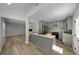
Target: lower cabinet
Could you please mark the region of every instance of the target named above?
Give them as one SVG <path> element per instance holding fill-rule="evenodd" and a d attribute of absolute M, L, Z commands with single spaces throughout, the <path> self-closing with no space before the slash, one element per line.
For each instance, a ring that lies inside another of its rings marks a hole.
<path fill-rule="evenodd" d="M 74 42 L 73 45 L 73 49 L 75 54 L 79 55 L 79 38 L 77 38 L 75 37 L 73 41 Z"/>
<path fill-rule="evenodd" d="M 72 34 L 64 33 L 63 34 L 63 39 L 62 39 L 64 44 L 71 46 L 72 46 L 72 40 L 73 42 Z"/>

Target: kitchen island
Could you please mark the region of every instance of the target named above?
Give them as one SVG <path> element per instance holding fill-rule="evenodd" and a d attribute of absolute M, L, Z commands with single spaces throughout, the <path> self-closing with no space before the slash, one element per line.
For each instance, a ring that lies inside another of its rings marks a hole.
<path fill-rule="evenodd" d="M 31 43 L 36 44 L 34 45 L 38 47 L 36 48 L 38 48 L 44 52 L 47 53 L 52 54 L 52 45 L 55 45 L 55 36 L 53 35 L 45 35 L 35 34 L 31 34 L 30 37 L 30 42 L 33 42 Z"/>

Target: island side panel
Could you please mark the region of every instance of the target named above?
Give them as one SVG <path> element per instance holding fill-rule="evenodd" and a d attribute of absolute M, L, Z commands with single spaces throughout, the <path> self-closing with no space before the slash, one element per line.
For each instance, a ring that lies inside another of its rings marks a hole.
<path fill-rule="evenodd" d="M 30 41 L 43 51 L 46 53 L 50 53 L 51 55 L 52 51 L 52 46 L 54 43 L 53 37 L 52 39 L 50 38 L 43 37 L 35 35 L 30 35 Z"/>

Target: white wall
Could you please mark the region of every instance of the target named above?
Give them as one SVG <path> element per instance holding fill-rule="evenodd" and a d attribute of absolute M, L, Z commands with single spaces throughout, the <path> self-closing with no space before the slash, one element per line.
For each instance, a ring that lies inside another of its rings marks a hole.
<path fill-rule="evenodd" d="M 10 36 L 15 35 L 25 34 L 25 25 L 24 24 L 12 23 L 7 23 L 6 28 L 6 36 Z"/>
<path fill-rule="evenodd" d="M 0 19 L 0 53 L 1 51 L 1 17 Z"/>
<path fill-rule="evenodd" d="M 33 32 L 35 32 L 39 33 L 39 21 L 35 19 L 31 19 L 30 18 L 29 23 L 30 28 L 33 28 Z"/>
<path fill-rule="evenodd" d="M 0 18 L 0 52 L 1 52 L 2 47 L 5 41 L 5 32 L 6 24 L 4 20 L 5 19 Z"/>

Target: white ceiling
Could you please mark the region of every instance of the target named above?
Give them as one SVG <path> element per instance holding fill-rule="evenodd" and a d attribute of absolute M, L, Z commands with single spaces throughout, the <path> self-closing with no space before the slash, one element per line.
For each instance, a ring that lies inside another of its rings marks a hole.
<path fill-rule="evenodd" d="M 17 24 L 15 23 L 20 24 L 25 24 L 25 22 L 20 20 L 13 19 L 11 18 L 12 19 L 8 18 L 2 17 L 0 18 L 4 19 L 5 22 L 10 24 L 11 23 Z"/>
<path fill-rule="evenodd" d="M 76 8 L 77 4 L 73 4 L 69 3 L 70 4 L 66 3 L 41 3 L 43 4 L 39 3 L 36 7 L 36 4 L 32 3 L 15 3 L 10 5 L 6 4 L 1 4 L 0 2 L 0 16 L 8 18 L 12 18 L 13 19 L 25 21 L 27 18 L 28 17 L 31 19 L 39 20 L 52 21 L 58 20 L 62 20 L 66 17 L 72 15 L 74 11 Z"/>
<path fill-rule="evenodd" d="M 30 18 L 33 19 L 33 18 L 38 20 L 51 21 L 55 21 L 64 20 L 67 16 L 71 16 L 74 12 L 76 8 L 77 4 L 73 4 L 69 3 L 70 4 L 66 3 L 50 3 L 52 4 L 48 3 L 50 4 L 45 4 L 46 6 L 42 8 L 37 12 L 31 15 Z M 38 4 L 38 6 L 39 6 L 39 5 Z"/>
<path fill-rule="evenodd" d="M 0 3 L 0 16 L 8 18 L 10 18 L 18 20 L 23 20 L 23 22 L 26 18 L 26 16 L 31 10 L 34 5 L 35 4 L 30 3 L 32 4 L 26 3 L 15 3 L 10 5 L 3 3 L 5 4 L 1 3 L 3 4 Z"/>

